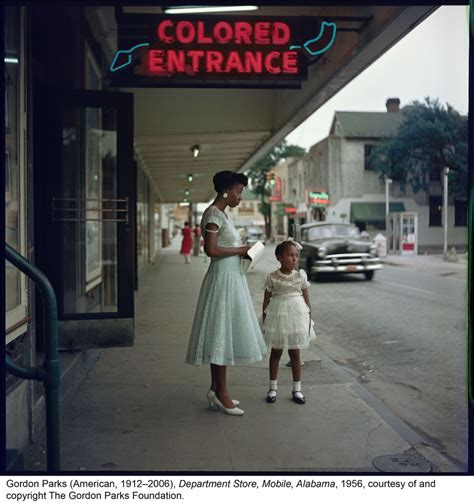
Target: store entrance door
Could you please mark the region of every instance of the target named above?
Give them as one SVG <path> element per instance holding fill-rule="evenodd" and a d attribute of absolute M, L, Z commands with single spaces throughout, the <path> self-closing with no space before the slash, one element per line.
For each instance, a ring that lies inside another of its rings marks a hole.
<path fill-rule="evenodd" d="M 37 262 L 53 285 L 58 301 L 59 335 L 61 348 L 76 349 L 134 345 L 134 252 L 136 188 L 133 155 L 133 94 L 97 91 L 76 91 L 53 95 L 49 89 L 41 99 L 35 100 L 35 158 L 40 159 L 40 167 L 36 166 L 34 171 L 42 174 L 35 181 L 35 237 Z"/>

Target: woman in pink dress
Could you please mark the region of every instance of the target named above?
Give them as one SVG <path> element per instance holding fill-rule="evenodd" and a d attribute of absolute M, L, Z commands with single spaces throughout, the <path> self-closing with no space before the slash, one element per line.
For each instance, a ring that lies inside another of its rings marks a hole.
<path fill-rule="evenodd" d="M 183 237 L 181 247 L 180 253 L 185 256 L 185 263 L 187 264 L 191 263 L 190 257 L 191 255 L 191 251 L 193 244 L 192 230 L 190 227 L 188 222 L 185 222 L 182 232 Z"/>

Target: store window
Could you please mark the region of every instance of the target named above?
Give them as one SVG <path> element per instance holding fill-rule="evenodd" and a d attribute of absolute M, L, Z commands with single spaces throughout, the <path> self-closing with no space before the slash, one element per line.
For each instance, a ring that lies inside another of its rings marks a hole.
<path fill-rule="evenodd" d="M 454 202 L 455 208 L 455 226 L 466 227 L 467 225 L 467 198 L 464 197 L 460 198 L 455 198 Z"/>
<path fill-rule="evenodd" d="M 442 226 L 442 196 L 429 196 L 429 226 Z"/>
<path fill-rule="evenodd" d="M 24 119 L 25 105 L 23 96 L 24 92 L 24 67 L 22 42 L 23 38 L 23 10 L 18 7 L 5 7 L 4 45 L 5 77 L 5 239 L 7 243 L 22 254 L 25 255 L 25 231 L 24 190 L 25 183 L 24 130 L 25 126 Z M 6 340 L 7 344 L 26 331 L 26 281 L 24 276 L 6 260 L 5 280 Z"/>
<path fill-rule="evenodd" d="M 149 190 L 149 185 L 148 180 L 142 170 L 139 168 L 137 181 L 138 185 L 137 190 L 137 248 L 138 258 L 141 265 L 147 263 L 148 259 L 148 212 Z"/>

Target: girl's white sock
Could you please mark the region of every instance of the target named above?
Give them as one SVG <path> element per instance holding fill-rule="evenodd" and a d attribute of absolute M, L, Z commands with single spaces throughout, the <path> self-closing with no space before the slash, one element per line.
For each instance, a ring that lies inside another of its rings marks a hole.
<path fill-rule="evenodd" d="M 301 381 L 293 381 L 293 394 L 299 398 L 304 398 L 304 396 L 301 391 Z"/>
<path fill-rule="evenodd" d="M 272 398 L 277 396 L 277 391 L 278 387 L 277 384 L 277 380 L 270 380 L 269 389 L 269 393 L 268 391 L 267 395 Z"/>

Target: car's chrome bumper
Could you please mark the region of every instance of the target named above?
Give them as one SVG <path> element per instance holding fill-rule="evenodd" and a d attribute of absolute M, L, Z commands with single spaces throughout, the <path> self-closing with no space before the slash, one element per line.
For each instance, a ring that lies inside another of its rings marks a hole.
<path fill-rule="evenodd" d="M 311 268 L 312 273 L 332 272 L 335 273 L 353 273 L 371 271 L 382 269 L 382 265 L 379 258 L 361 258 L 363 259 L 351 260 L 340 260 L 340 261 L 332 259 L 321 260 L 314 263 Z"/>

